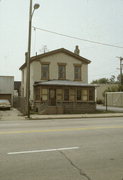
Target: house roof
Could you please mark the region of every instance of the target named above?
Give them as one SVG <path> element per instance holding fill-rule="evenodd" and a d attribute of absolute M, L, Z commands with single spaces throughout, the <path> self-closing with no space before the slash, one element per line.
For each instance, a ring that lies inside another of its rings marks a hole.
<path fill-rule="evenodd" d="M 40 59 L 41 58 L 52 55 L 57 53 L 61 53 L 61 52 L 69 55 L 70 56 L 71 56 L 79 60 L 85 62 L 83 63 L 89 64 L 91 61 L 87 59 L 72 52 L 66 49 L 62 48 L 48 52 L 38 55 L 31 57 L 30 63 L 34 61 L 36 61 Z M 21 70 L 26 67 L 26 61 L 19 69 Z"/>
<path fill-rule="evenodd" d="M 34 86 L 40 86 L 38 85 L 48 86 L 52 86 L 50 85 L 55 86 L 74 86 L 79 87 L 77 86 L 81 87 L 79 86 L 84 87 L 96 87 L 96 85 L 92 84 L 87 84 L 80 82 L 76 81 L 62 80 L 51 80 L 49 81 L 38 81 L 34 83 Z"/>

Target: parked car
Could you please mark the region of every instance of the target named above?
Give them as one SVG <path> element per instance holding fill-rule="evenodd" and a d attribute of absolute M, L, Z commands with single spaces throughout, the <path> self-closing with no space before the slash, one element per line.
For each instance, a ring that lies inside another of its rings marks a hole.
<path fill-rule="evenodd" d="M 0 109 L 5 110 L 3 109 L 8 110 L 10 110 L 11 106 L 10 102 L 9 101 L 9 100 L 4 99 L 0 99 Z"/>

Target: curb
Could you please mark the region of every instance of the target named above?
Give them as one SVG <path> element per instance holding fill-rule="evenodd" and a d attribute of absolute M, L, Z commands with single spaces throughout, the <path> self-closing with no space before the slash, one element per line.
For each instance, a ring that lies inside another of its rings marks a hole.
<path fill-rule="evenodd" d="M 123 117 L 123 113 L 116 113 L 112 114 L 113 113 L 109 114 L 92 114 L 88 115 L 90 114 L 84 114 L 76 116 L 78 115 L 65 115 L 67 116 L 63 115 L 65 116 L 60 115 L 62 116 L 57 115 L 59 116 L 55 115 L 54 116 L 48 115 L 44 116 L 46 115 L 40 115 L 40 117 L 36 116 L 34 118 L 32 114 L 32 118 L 31 116 L 30 119 L 28 119 L 26 116 L 25 119 L 31 120 L 46 120 L 61 119 L 74 119 L 89 118 L 104 118 L 119 117 Z"/>

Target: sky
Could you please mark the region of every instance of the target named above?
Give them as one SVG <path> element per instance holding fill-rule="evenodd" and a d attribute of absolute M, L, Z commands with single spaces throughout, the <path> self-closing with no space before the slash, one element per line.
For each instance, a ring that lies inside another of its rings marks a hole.
<path fill-rule="evenodd" d="M 123 47 L 123 0 L 65 0 L 33 0 L 33 4 L 38 3 L 40 4 L 40 8 L 35 11 L 33 17 L 32 22 L 32 26 L 39 28 L 79 38 L 97 42 L 115 45 L 121 47 Z M 21 72 L 19 68 L 25 61 L 25 52 L 27 51 L 28 43 L 28 32 L 29 10 L 29 0 L 0 0 L 0 76 L 14 76 L 15 81 L 21 80 Z M 37 53 L 38 54 L 44 53 L 44 47 L 48 47 L 45 50 L 50 51 L 61 48 L 65 48 L 73 52 L 77 44 L 80 50 L 80 55 L 92 61 L 89 65 L 88 74 L 89 78 L 89 82 L 96 79 L 103 78 L 109 78 L 113 75 L 117 76 L 120 72 L 119 68 L 121 63 L 117 57 L 123 57 L 123 48 L 111 47 L 97 44 L 75 39 L 65 37 L 39 30 L 32 27 L 32 31 L 31 56 L 33 56 Z"/>

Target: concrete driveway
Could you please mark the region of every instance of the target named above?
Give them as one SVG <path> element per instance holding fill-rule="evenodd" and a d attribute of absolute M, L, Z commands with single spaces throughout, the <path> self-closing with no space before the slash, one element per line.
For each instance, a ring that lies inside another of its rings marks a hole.
<path fill-rule="evenodd" d="M 123 112 L 123 107 L 113 107 L 107 106 L 107 110 L 110 111 L 119 112 Z M 97 105 L 96 108 L 98 110 L 106 110 L 106 106 L 101 105 Z"/>
<path fill-rule="evenodd" d="M 10 109 L 12 110 L 0 110 L 0 120 L 4 121 L 5 120 L 9 120 L 7 121 L 11 120 L 15 120 L 13 121 L 18 120 L 24 120 L 25 118 L 25 117 L 21 115 L 21 114 L 17 109 L 13 108 Z"/>

